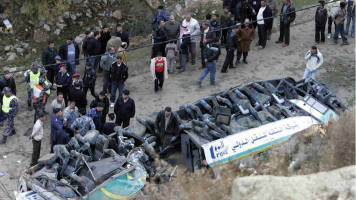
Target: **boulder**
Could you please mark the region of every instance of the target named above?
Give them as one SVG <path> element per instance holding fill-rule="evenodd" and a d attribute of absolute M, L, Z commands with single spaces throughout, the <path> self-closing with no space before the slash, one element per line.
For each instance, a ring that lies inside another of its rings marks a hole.
<path fill-rule="evenodd" d="M 60 32 L 61 34 L 61 29 L 57 29 L 52 33 L 54 34 L 58 36 L 59 36 Z"/>
<path fill-rule="evenodd" d="M 7 47 L 6 45 L 4 49 L 5 53 L 6 53 L 11 51 L 15 48 L 11 45 L 7 45 Z"/>
<path fill-rule="evenodd" d="M 63 14 L 64 18 L 69 19 L 70 17 L 70 13 L 68 11 Z"/>
<path fill-rule="evenodd" d="M 77 19 L 75 18 L 77 18 L 75 14 L 73 13 L 74 14 L 70 14 L 71 19 L 74 21 Z"/>
<path fill-rule="evenodd" d="M 81 17 L 82 15 L 82 13 L 78 13 L 80 12 L 76 13 L 77 18 L 78 17 Z"/>
<path fill-rule="evenodd" d="M 123 19 L 122 18 L 122 14 L 121 10 L 117 10 L 113 13 L 113 17 L 119 20 Z"/>
<path fill-rule="evenodd" d="M 149 6 L 150 7 L 153 9 L 155 9 L 160 5 L 162 4 L 160 0 L 145 0 L 146 2 Z"/>
<path fill-rule="evenodd" d="M 17 67 L 11 67 L 13 68 L 7 67 L 3 67 L 3 71 L 9 70 L 7 71 L 13 72 L 17 70 Z"/>
<path fill-rule="evenodd" d="M 76 37 L 74 41 L 78 44 L 79 44 L 83 41 L 86 36 L 85 34 L 80 34 L 80 35 Z"/>
<path fill-rule="evenodd" d="M 33 39 L 37 42 L 44 42 L 48 40 L 49 39 L 49 35 L 47 33 L 40 29 L 36 29 L 34 30 Z"/>
<path fill-rule="evenodd" d="M 45 31 L 49 32 L 51 29 L 49 25 L 48 24 L 44 24 L 43 27 Z"/>
<path fill-rule="evenodd" d="M 92 18 L 92 14 L 90 10 L 91 9 L 87 9 L 86 15 L 88 18 Z"/>
<path fill-rule="evenodd" d="M 106 0 L 102 0 L 103 3 L 106 4 L 109 2 Z"/>
<path fill-rule="evenodd" d="M 24 53 L 24 49 L 22 48 L 16 48 L 16 52 L 20 54 Z"/>
<path fill-rule="evenodd" d="M 29 47 L 29 43 L 21 43 L 21 47 L 25 48 L 23 49 L 28 49 Z"/>
<path fill-rule="evenodd" d="M 36 53 L 38 51 L 34 48 L 33 47 L 32 52 Z"/>
<path fill-rule="evenodd" d="M 59 29 L 63 30 L 61 29 L 65 29 L 63 28 L 68 25 L 65 24 L 57 23 L 56 25 Z"/>
<path fill-rule="evenodd" d="M 242 177 L 238 177 L 234 180 L 232 188 L 232 193 L 231 195 L 233 200 L 242 200 L 246 199 L 250 200 L 271 199 L 307 200 L 322 199 L 355 199 L 355 166 L 350 166 L 327 172 L 321 172 L 314 174 L 297 176 L 287 177 L 280 177 L 267 175 Z"/>
<path fill-rule="evenodd" d="M 64 23 L 64 21 L 62 16 L 58 16 L 58 20 L 60 23 Z"/>
<path fill-rule="evenodd" d="M 14 52 L 10 52 L 6 54 L 8 57 L 7 61 L 12 61 L 16 59 L 17 57 L 16 53 Z"/>

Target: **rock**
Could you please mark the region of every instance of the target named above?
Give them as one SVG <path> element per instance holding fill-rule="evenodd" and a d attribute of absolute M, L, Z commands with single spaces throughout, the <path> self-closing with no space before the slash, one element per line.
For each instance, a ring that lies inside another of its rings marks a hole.
<path fill-rule="evenodd" d="M 3 71 L 9 70 L 7 71 L 13 72 L 17 70 L 17 67 L 11 67 L 13 68 L 7 67 L 3 67 Z"/>
<path fill-rule="evenodd" d="M 14 52 L 10 52 L 6 54 L 8 57 L 7 61 L 12 61 L 16 59 L 17 57 L 16 53 Z"/>
<path fill-rule="evenodd" d="M 108 3 L 107 0 L 102 0 L 103 3 L 106 4 Z"/>
<path fill-rule="evenodd" d="M 78 44 L 79 44 L 83 41 L 86 36 L 85 34 L 81 34 L 75 38 L 75 42 Z"/>
<path fill-rule="evenodd" d="M 6 53 L 11 51 L 15 48 L 11 45 L 7 45 L 7 47 L 6 45 L 4 49 L 5 53 Z"/>
<path fill-rule="evenodd" d="M 21 43 L 21 47 L 25 48 L 26 49 L 30 48 L 29 47 L 29 43 Z"/>
<path fill-rule="evenodd" d="M 79 23 L 78 21 L 79 26 L 83 26 L 84 24 L 81 20 Z"/>
<path fill-rule="evenodd" d="M 70 13 L 68 11 L 63 14 L 64 18 L 69 19 L 70 17 Z"/>
<path fill-rule="evenodd" d="M 302 200 L 325 199 L 355 199 L 355 166 L 349 166 L 328 172 L 320 172 L 315 174 L 287 177 L 280 177 L 267 175 L 243 177 L 239 177 L 234 180 L 232 190 L 232 200 L 242 200 L 247 199 L 251 200 L 268 199 L 282 199 L 297 200 L 304 199 Z"/>
<path fill-rule="evenodd" d="M 49 25 L 48 24 L 44 24 L 43 27 L 45 31 L 49 32 L 51 29 Z"/>
<path fill-rule="evenodd" d="M 52 33 L 54 34 L 58 36 L 59 36 L 60 32 L 61 34 L 61 29 L 57 29 Z"/>
<path fill-rule="evenodd" d="M 113 17 L 119 20 L 123 19 L 122 18 L 122 14 L 121 10 L 117 10 L 113 13 Z"/>
<path fill-rule="evenodd" d="M 63 30 L 61 29 L 65 29 L 63 28 L 68 25 L 65 24 L 57 23 L 56 25 L 59 29 Z"/>
<path fill-rule="evenodd" d="M 33 39 L 37 42 L 44 42 L 48 40 L 49 39 L 49 35 L 47 33 L 40 29 L 36 29 L 34 30 Z"/>
<path fill-rule="evenodd" d="M 16 52 L 20 54 L 24 53 L 24 49 L 22 48 L 16 48 Z"/>
<path fill-rule="evenodd" d="M 74 21 L 76 20 L 76 15 L 74 14 L 70 14 L 71 19 Z"/>
<path fill-rule="evenodd" d="M 32 52 L 36 53 L 38 51 L 34 48 L 33 47 Z"/>
<path fill-rule="evenodd" d="M 82 13 L 78 13 L 80 12 L 76 13 L 77 18 L 78 17 L 81 17 L 82 15 Z"/>
<path fill-rule="evenodd" d="M 72 0 L 73 3 L 78 4 L 82 3 L 82 0 Z"/>
<path fill-rule="evenodd" d="M 86 13 L 86 15 L 88 18 L 92 18 L 92 15 L 90 10 L 88 9 Z"/>
<path fill-rule="evenodd" d="M 161 1 L 159 0 L 145 0 L 148 5 L 153 9 L 156 9 L 160 4 L 161 6 Z"/>
<path fill-rule="evenodd" d="M 60 23 L 64 23 L 64 21 L 62 16 L 58 16 L 58 20 Z"/>

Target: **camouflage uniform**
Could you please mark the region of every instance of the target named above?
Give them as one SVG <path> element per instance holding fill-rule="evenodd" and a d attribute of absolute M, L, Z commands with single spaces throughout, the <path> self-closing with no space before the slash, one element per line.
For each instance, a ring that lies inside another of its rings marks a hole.
<path fill-rule="evenodd" d="M 95 130 L 96 128 L 94 123 L 92 119 L 92 118 L 86 116 L 82 116 L 76 119 L 75 120 L 70 127 L 71 130 L 75 132 L 77 127 L 78 129 L 77 133 L 81 135 L 82 136 L 83 136 L 90 130 Z"/>
<path fill-rule="evenodd" d="M 18 101 L 15 97 L 10 103 L 11 111 L 10 109 L 9 113 L 4 113 L 5 115 L 5 119 L 7 119 L 4 134 L 4 136 L 8 137 L 11 133 L 15 133 L 14 124 L 14 119 L 18 112 Z"/>

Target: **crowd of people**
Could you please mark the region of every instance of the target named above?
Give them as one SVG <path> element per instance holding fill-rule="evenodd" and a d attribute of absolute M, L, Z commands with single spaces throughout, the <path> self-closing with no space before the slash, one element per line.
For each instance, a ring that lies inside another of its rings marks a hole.
<path fill-rule="evenodd" d="M 46 114 L 50 114 L 51 134 L 51 153 L 55 144 L 67 144 L 71 136 L 76 134 L 85 135 L 88 130 L 98 130 L 104 134 L 114 133 L 114 126 L 128 127 L 131 119 L 135 116 L 135 101 L 129 97 L 130 91 L 125 88 L 125 83 L 129 76 L 126 51 L 130 43 L 129 35 L 124 31 L 122 25 L 118 24 L 115 29 L 110 31 L 106 25 L 102 26 L 102 31 L 85 31 L 86 36 L 82 43 L 78 45 L 70 36 L 57 50 L 53 41 L 48 41 L 48 47 L 42 53 L 42 66 L 35 61 L 25 75 L 28 84 L 27 95 L 28 112 L 34 110 L 34 126 L 30 137 L 33 143 L 33 153 L 31 165 L 35 165 L 40 154 L 41 142 L 43 135 L 43 124 L 46 119 Z M 186 70 L 186 65 L 190 59 L 191 65 L 197 64 L 197 46 L 198 40 L 201 54 L 201 64 L 200 69 L 204 69 L 196 84 L 201 85 L 203 80 L 210 72 L 210 85 L 215 85 L 216 64 L 223 47 L 226 49 L 226 57 L 220 73 L 227 73 L 229 69 L 237 68 L 240 64 L 241 56 L 243 64 L 248 64 L 248 54 L 257 28 L 258 32 L 258 41 L 255 45 L 260 50 L 265 49 L 270 39 L 274 18 L 279 12 L 277 0 L 224 0 L 222 14 L 207 14 L 205 19 L 201 24 L 188 13 L 182 23 L 177 22 L 174 16 L 169 16 L 162 6 L 157 7 L 157 12 L 151 22 L 153 27 L 151 37 L 152 47 L 150 68 L 154 83 L 154 91 L 157 93 L 163 90 L 164 81 L 178 69 L 180 74 Z M 331 38 L 332 21 L 336 26 L 333 38 L 335 45 L 340 37 L 343 41 L 343 45 L 349 44 L 346 37 L 349 31 L 350 22 L 352 20 L 351 37 L 354 37 L 355 26 L 354 17 L 355 2 L 347 0 L 344 2 L 336 1 L 328 4 L 325 9 L 325 1 L 319 1 L 320 5 L 316 10 L 315 19 L 315 45 L 325 42 L 325 28 L 328 21 L 328 33 L 327 38 Z M 6 127 L 0 143 L 6 143 L 7 138 L 16 133 L 14 127 L 14 119 L 18 111 L 18 102 L 15 82 L 9 71 L 5 71 L 5 75 L 0 81 L 2 109 L 0 111 L 0 126 L 3 126 L 6 118 Z M 280 35 L 276 43 L 282 43 L 282 48 L 290 45 L 290 25 L 296 18 L 295 9 L 291 0 L 285 0 L 280 10 Z M 177 134 L 177 125 L 176 118 L 171 116 L 171 108 L 168 107 L 160 113 L 156 121 L 162 144 L 165 148 L 173 135 Z M 310 77 L 315 79 L 317 70 L 323 63 L 323 56 L 314 45 L 307 53 L 305 57 L 307 61 L 304 78 Z M 84 56 L 84 72 L 82 79 L 77 69 L 81 52 Z M 98 73 L 103 73 L 102 89 L 98 94 L 95 90 Z M 45 108 L 52 91 L 56 91 L 57 97 L 51 102 L 49 113 Z M 89 104 L 87 96 L 88 89 L 94 98 Z M 179 66 L 175 66 L 177 54 L 179 58 Z M 344 22 L 347 17 L 346 30 L 344 30 Z M 235 50 L 236 52 L 236 61 L 234 64 Z M 118 89 L 118 98 L 115 97 Z M 113 108 L 113 113 L 108 112 Z"/>

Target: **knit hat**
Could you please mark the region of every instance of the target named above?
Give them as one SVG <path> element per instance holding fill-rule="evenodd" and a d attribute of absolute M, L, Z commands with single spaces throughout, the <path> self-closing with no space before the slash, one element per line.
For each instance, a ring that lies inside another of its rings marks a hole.
<path fill-rule="evenodd" d="M 54 114 L 56 114 L 62 110 L 59 108 L 54 108 L 53 111 Z"/>

